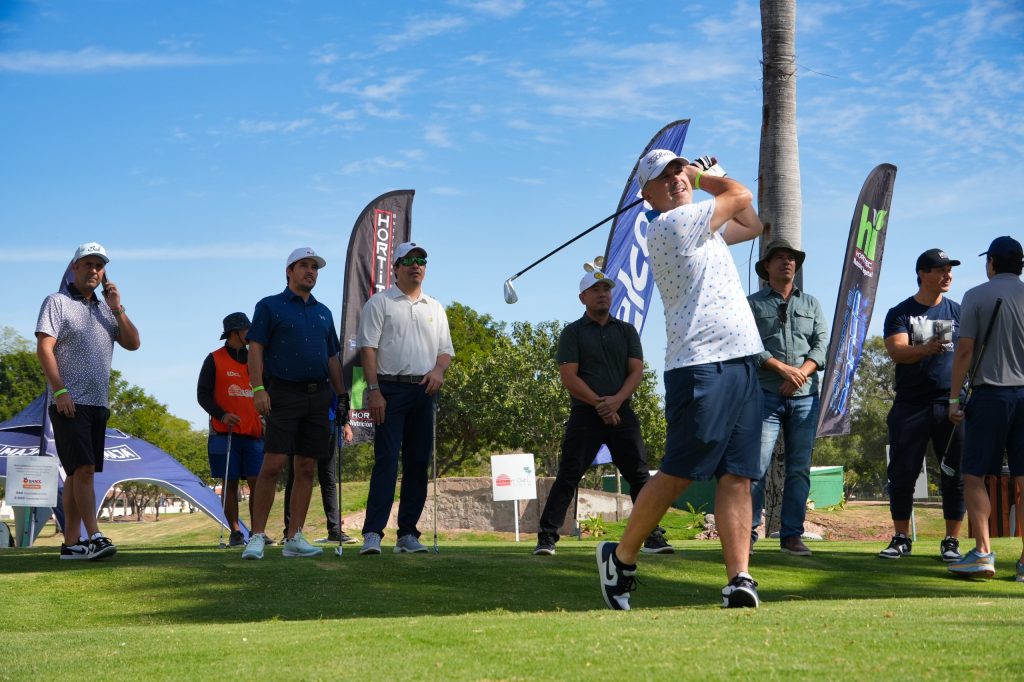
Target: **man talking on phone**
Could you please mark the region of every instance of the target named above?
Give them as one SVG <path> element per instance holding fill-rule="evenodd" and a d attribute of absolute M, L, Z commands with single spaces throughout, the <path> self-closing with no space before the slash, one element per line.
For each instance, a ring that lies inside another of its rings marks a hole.
<path fill-rule="evenodd" d="M 113 556 L 118 548 L 98 530 L 93 474 L 102 472 L 106 424 L 109 417 L 109 383 L 114 341 L 130 352 L 140 347 L 139 332 L 128 317 L 117 285 L 106 279 L 107 253 L 102 245 L 92 242 L 78 246 L 70 267 L 73 278 L 62 290 L 47 297 L 42 304 L 36 326 L 37 354 L 51 393 L 49 412 L 58 456 L 67 476 L 62 493 L 65 513 L 64 538 L 60 553 L 61 560 L 91 559 L 95 560 Z M 103 284 L 103 302 L 94 292 Z M 87 535 L 83 538 L 79 533 L 84 524 Z"/>

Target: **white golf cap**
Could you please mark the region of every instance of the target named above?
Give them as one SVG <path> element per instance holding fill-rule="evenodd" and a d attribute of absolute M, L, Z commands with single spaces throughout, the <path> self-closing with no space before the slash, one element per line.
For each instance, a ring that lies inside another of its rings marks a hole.
<path fill-rule="evenodd" d="M 670 150 L 660 149 L 656 149 L 647 153 L 641 160 L 638 165 L 637 176 L 641 191 L 648 181 L 658 177 L 671 162 L 675 161 L 679 161 L 685 166 L 690 164 L 690 161 L 684 157 L 679 156 Z"/>
<path fill-rule="evenodd" d="M 76 250 L 73 260 L 74 263 L 86 256 L 97 256 L 103 261 L 104 265 L 109 263 L 109 258 L 104 247 L 98 243 L 94 242 L 88 242 L 80 245 Z"/>
<path fill-rule="evenodd" d="M 586 273 L 580 282 L 580 294 L 599 283 L 606 283 L 610 287 L 615 287 L 615 282 L 601 271 L 596 269 Z"/>
<path fill-rule="evenodd" d="M 395 261 L 406 256 L 411 252 L 415 250 L 421 251 L 424 258 L 428 256 L 426 249 L 422 246 L 414 242 L 406 242 L 399 244 L 395 251 L 394 258 Z"/>
<path fill-rule="evenodd" d="M 315 260 L 319 268 L 323 268 L 327 265 L 325 259 L 316 254 L 312 248 L 308 247 L 301 247 L 292 251 L 287 260 L 286 267 L 289 267 L 296 262 L 303 259 L 308 258 Z"/>

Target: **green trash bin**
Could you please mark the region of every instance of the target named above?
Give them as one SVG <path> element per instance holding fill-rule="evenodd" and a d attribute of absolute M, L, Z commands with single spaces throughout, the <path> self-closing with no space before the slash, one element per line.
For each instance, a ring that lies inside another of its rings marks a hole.
<path fill-rule="evenodd" d="M 716 480 L 709 481 L 695 481 L 688 487 L 686 491 L 673 502 L 672 507 L 686 511 L 688 503 L 696 510 L 701 510 L 706 513 L 713 513 L 716 487 Z M 616 479 L 615 474 L 602 476 L 602 489 L 606 492 L 616 492 Z M 629 494 L 630 487 L 626 479 L 621 479 L 622 494 Z M 652 477 L 657 471 L 651 471 Z"/>
<path fill-rule="evenodd" d="M 809 498 L 814 504 L 817 509 L 836 505 L 842 503 L 844 498 L 844 466 L 813 466 L 810 472 L 810 487 Z"/>

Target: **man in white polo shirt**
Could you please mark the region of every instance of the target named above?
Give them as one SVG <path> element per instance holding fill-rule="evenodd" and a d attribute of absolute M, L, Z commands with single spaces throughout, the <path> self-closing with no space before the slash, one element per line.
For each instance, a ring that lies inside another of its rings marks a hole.
<path fill-rule="evenodd" d="M 426 501 L 429 463 L 433 452 L 433 434 L 437 395 L 454 352 L 445 310 L 437 300 L 423 293 L 422 286 L 426 271 L 427 251 L 415 242 L 404 242 L 397 247 L 394 258 L 396 284 L 370 298 L 361 312 L 357 341 L 368 389 L 366 404 L 375 425 L 375 462 L 371 477 L 363 532 L 364 542 L 360 554 L 378 554 L 394 498 L 400 451 L 402 456 L 402 479 L 398 517 L 398 538 L 394 549 L 396 553 L 426 552 L 427 548 L 419 542 L 420 533 L 416 526 Z"/>
<path fill-rule="evenodd" d="M 753 207 L 751 191 L 723 174 L 715 159 L 705 156 L 694 164 L 668 150 L 652 150 L 639 163 L 638 176 L 643 197 L 651 206 L 647 239 L 653 273 L 664 305 L 668 346 L 664 373 L 667 427 L 666 450 L 657 475 L 651 478 L 640 493 L 620 543 L 602 542 L 596 548 L 603 596 L 610 609 L 629 610 L 629 595 L 636 585 L 636 558 L 647 535 L 655 528 L 670 505 L 694 481 L 717 479 L 715 517 L 729 582 L 722 591 L 724 607 L 758 607 L 759 599 L 753 579 L 747 572 L 751 523 L 751 480 L 758 478 L 761 423 L 761 392 L 753 355 L 764 350 L 728 246 L 758 237 L 763 228 Z M 693 204 L 693 192 L 700 188 L 713 198 Z"/>

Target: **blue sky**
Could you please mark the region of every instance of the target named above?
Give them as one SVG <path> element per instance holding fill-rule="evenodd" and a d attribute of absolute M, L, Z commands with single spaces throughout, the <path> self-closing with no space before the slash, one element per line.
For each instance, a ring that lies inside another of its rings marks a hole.
<path fill-rule="evenodd" d="M 195 380 L 205 354 L 219 346 L 220 318 L 282 288 L 284 256 L 296 246 L 312 246 L 329 260 L 314 293 L 340 317 L 345 249 L 353 222 L 366 202 L 390 189 L 414 188 L 413 235 L 430 250 L 426 290 L 445 303 L 459 301 L 500 320 L 571 320 L 583 312 L 575 294 L 583 262 L 603 252 L 608 230 L 599 230 L 516 281 L 520 303 L 505 305 L 501 285 L 510 275 L 613 211 L 637 156 L 660 127 L 677 118 L 692 118 L 685 154 L 716 154 L 732 176 L 754 188 L 761 120 L 759 3 L 747 1 L 632 3 L 607 1 L 453 0 L 446 2 L 0 2 L 0 229 L 11 288 L 0 304 L 0 322 L 31 338 L 40 302 L 54 288 L 77 243 L 100 240 L 112 256 L 108 272 L 143 335 L 139 352 L 116 351 L 113 366 L 197 427 L 206 423 L 195 397 Z M 913 260 L 926 248 L 941 247 L 965 263 L 955 271 L 953 299 L 984 279 L 981 253 L 995 235 L 1022 236 L 1020 207 L 1024 173 L 1024 8 L 1012 1 L 848 0 L 802 3 L 798 9 L 798 110 L 806 290 L 818 296 L 831 319 L 854 201 L 867 173 L 881 161 L 899 166 L 872 333 L 879 334 L 885 310 L 915 291 Z M 647 359 L 661 372 L 665 339 L 659 301 L 643 333 Z M 735 248 L 734 256 L 746 282 L 749 248 Z"/>

